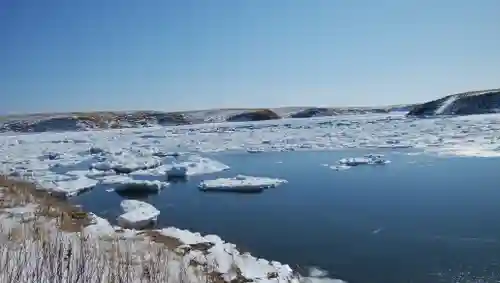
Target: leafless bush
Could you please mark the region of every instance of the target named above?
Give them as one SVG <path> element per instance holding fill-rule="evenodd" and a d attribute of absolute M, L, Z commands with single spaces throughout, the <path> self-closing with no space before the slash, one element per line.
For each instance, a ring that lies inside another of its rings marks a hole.
<path fill-rule="evenodd" d="M 209 282 L 196 272 L 198 267 L 192 266 L 179 255 L 160 244 L 153 241 L 147 241 L 144 236 L 139 236 L 135 239 L 128 237 L 120 237 L 120 234 L 104 238 L 83 232 L 84 227 L 89 223 L 84 219 L 74 219 L 73 215 L 76 210 L 68 204 L 37 192 L 27 183 L 12 181 L 0 175 L 0 183 L 2 194 L 2 201 L 0 205 L 0 283 L 30 283 L 35 282 L 46 283 L 158 283 L 174 282 L 185 283 Z M 29 217 L 12 215 L 11 209 L 36 204 L 37 208 L 29 213 Z"/>
<path fill-rule="evenodd" d="M 203 264 L 187 257 L 183 250 L 176 250 L 182 243 L 174 238 L 158 235 L 152 231 L 137 234 L 135 238 L 130 236 L 124 237 L 121 231 L 117 230 L 114 236 L 99 237 L 94 234 L 84 232 L 89 221 L 80 217 L 88 215 L 67 203 L 40 193 L 27 183 L 15 182 L 0 176 L 2 199 L 0 203 L 0 283 L 30 283 L 34 282 L 47 283 L 174 283 L 224 283 L 223 275 L 217 272 L 217 262 L 207 263 L 207 257 Z M 238 275 L 231 283 L 249 282 L 246 278 L 242 277 L 237 265 L 233 264 L 233 272 Z M 12 209 L 30 206 L 27 217 L 11 214 Z"/>
<path fill-rule="evenodd" d="M 86 236 L 82 233 L 66 233 L 58 229 L 45 228 L 37 219 L 30 223 L 26 223 L 14 229 L 7 230 L 3 229 L 0 238 L 0 282 L 11 283 L 51 282 L 58 283 L 102 283 L 143 283 L 178 282 L 187 283 L 208 282 L 204 276 L 196 272 L 199 266 L 191 266 L 175 253 L 157 244 L 136 239 L 99 239 L 94 236 Z"/>

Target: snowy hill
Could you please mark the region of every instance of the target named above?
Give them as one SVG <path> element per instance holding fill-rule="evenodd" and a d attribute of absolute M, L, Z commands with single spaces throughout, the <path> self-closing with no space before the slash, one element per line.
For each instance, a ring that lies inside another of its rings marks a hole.
<path fill-rule="evenodd" d="M 448 115 L 465 115 L 478 114 L 495 113 L 500 112 L 500 89 L 493 89 L 489 90 L 474 91 L 449 95 L 442 98 L 418 105 L 409 111 L 408 116 L 415 116 L 420 117 L 425 116 Z"/>

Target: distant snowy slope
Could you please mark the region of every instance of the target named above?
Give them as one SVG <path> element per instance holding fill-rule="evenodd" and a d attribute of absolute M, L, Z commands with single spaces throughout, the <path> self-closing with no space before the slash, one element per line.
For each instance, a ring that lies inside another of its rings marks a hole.
<path fill-rule="evenodd" d="M 410 116 L 424 116 L 447 115 L 466 115 L 477 114 L 496 113 L 500 112 L 500 89 L 493 89 L 489 90 L 485 90 L 468 92 L 449 95 L 445 97 L 425 103 L 416 106 L 407 114 Z"/>

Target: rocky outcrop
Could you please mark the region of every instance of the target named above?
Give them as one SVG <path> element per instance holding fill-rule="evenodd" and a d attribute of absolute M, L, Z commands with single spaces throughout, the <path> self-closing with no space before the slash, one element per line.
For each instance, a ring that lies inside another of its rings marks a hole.
<path fill-rule="evenodd" d="M 272 111 L 268 109 L 259 109 L 261 110 L 248 111 L 230 116 L 227 119 L 228 122 L 235 122 L 256 121 L 271 120 L 275 119 L 279 119 L 281 118 L 279 115 Z"/>
<path fill-rule="evenodd" d="M 306 118 L 317 117 L 330 116 L 337 115 L 337 112 L 330 108 L 319 108 L 316 107 L 312 108 L 308 108 L 292 114 L 291 113 L 290 118 Z"/>
<path fill-rule="evenodd" d="M 406 116 L 420 117 L 446 115 L 466 115 L 477 114 L 496 113 L 500 112 L 500 89 L 494 89 L 490 90 L 485 90 L 454 94 L 446 96 L 442 98 L 418 105 L 414 106 Z"/>

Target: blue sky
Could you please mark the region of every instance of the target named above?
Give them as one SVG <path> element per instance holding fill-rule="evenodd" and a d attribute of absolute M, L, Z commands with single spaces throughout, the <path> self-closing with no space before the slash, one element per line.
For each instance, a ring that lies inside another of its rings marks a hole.
<path fill-rule="evenodd" d="M 346 106 L 395 104 L 423 101 L 455 92 L 500 87 L 500 0 L 465 1 L 439 0 L 363 0 L 211 0 L 145 0 L 2 0 L 0 4 L 0 113 L 137 109 L 178 110 L 229 107 L 264 107 L 310 105 Z"/>

